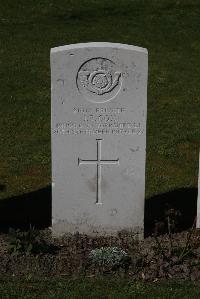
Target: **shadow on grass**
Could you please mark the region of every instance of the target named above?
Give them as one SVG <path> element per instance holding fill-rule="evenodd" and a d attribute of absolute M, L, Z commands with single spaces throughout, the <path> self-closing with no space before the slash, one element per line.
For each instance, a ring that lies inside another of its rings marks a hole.
<path fill-rule="evenodd" d="M 145 213 L 144 220 L 145 234 L 145 238 L 155 233 L 160 234 L 164 234 L 168 232 L 168 223 L 166 213 L 170 211 L 174 212 L 179 214 L 174 218 L 176 222 L 175 228 L 175 232 L 179 232 L 191 228 L 195 220 L 197 212 L 197 188 L 183 188 L 175 190 L 166 193 L 157 195 L 145 200 Z"/>
<path fill-rule="evenodd" d="M 0 201 L 0 231 L 7 231 L 9 227 L 24 229 L 30 228 L 30 225 L 36 228 L 41 229 L 51 226 L 51 212 L 52 208 L 51 203 L 51 188 L 49 185 L 48 187 L 23 195 L 5 199 Z M 178 232 L 190 228 L 192 225 L 196 216 L 197 200 L 197 188 L 184 188 L 168 192 L 168 193 L 157 195 L 146 200 L 145 207 L 145 219 L 144 223 L 145 231 L 145 237 L 149 236 L 155 232 L 155 226 L 157 225 L 158 234 L 162 234 L 167 232 L 166 215 L 166 210 L 173 209 L 180 212 L 177 218 L 178 221 L 176 227 Z"/>
<path fill-rule="evenodd" d="M 7 231 L 10 227 L 15 228 L 26 229 L 30 228 L 30 225 L 38 229 L 42 229 L 51 226 L 51 209 L 52 211 L 51 202 L 51 186 L 29 193 L 14 197 L 4 199 L 0 200 L 0 231 Z"/>
<path fill-rule="evenodd" d="M 6 191 L 6 185 L 2 184 L 0 184 L 0 192 L 2 192 Z"/>

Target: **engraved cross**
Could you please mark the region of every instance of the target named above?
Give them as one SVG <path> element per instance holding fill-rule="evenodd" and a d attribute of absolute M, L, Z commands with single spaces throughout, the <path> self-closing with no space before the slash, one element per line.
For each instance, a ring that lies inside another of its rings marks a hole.
<path fill-rule="evenodd" d="M 101 178 L 102 180 L 101 171 L 101 166 L 104 165 L 119 165 L 119 158 L 115 160 L 107 160 L 101 159 L 101 151 L 102 139 L 96 139 L 97 143 L 97 156 L 96 160 L 85 160 L 78 158 L 78 165 L 83 165 L 81 164 L 90 165 L 96 165 L 97 171 L 97 178 L 96 197 L 96 204 L 102 204 L 101 195 Z"/>

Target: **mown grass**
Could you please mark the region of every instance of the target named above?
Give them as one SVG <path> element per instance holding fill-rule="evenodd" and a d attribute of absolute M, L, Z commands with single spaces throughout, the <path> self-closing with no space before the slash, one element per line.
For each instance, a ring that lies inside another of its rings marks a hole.
<path fill-rule="evenodd" d="M 60 278 L 56 278 L 52 279 L 46 278 L 34 280 L 29 278 L 20 280 L 12 279 L 4 279 L 0 280 L 0 298 L 5 299 L 15 298 L 20 299 L 79 299 L 83 298 L 92 299 L 112 299 L 116 298 L 125 299 L 133 298 L 142 299 L 146 298 L 151 299 L 197 299 L 200 295 L 200 283 L 184 282 L 157 282 L 153 283 L 133 282 L 129 279 L 124 279 L 104 277 L 99 277 L 97 278 L 72 279 Z"/>
<path fill-rule="evenodd" d="M 196 0 L 154 0 L 150 1 L 140 0 L 28 0 L 1 0 L 0 5 L 0 166 L 0 198 L 5 198 L 43 188 L 51 183 L 50 120 L 50 77 L 49 54 L 51 47 L 80 42 L 97 41 L 107 41 L 131 44 L 147 48 L 149 52 L 148 113 L 147 136 L 146 197 L 182 187 L 193 187 L 197 185 L 198 158 L 200 127 L 200 86 L 199 82 L 200 74 L 200 2 Z M 34 279 L 28 276 L 26 279 L 4 278 L 0 279 L 0 298 L 36 299 L 92 298 L 163 298 L 200 298 L 200 284 L 181 282 L 173 282 L 148 284 L 133 282 L 127 279 L 103 278 L 70 279 L 60 278 Z"/>
<path fill-rule="evenodd" d="M 42 188 L 50 184 L 51 180 L 50 125 L 50 77 L 49 54 L 50 48 L 66 44 L 93 41 L 105 41 L 125 43 L 146 47 L 149 51 L 148 111 L 146 193 L 147 197 L 163 192 L 183 187 L 192 187 L 197 186 L 198 152 L 200 129 L 199 117 L 200 113 L 200 86 L 199 82 L 200 74 L 200 2 L 196 0 L 179 1 L 165 0 L 158 1 L 130 0 L 42 0 L 38 1 L 30 0 L 0 0 L 0 38 L 1 42 L 0 53 L 0 140 L 1 144 L 0 151 L 0 196 L 3 198 L 28 192 Z"/>

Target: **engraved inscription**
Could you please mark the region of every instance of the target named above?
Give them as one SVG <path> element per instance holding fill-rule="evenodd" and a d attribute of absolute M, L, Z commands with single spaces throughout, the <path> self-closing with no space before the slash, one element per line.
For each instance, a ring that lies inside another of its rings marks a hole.
<path fill-rule="evenodd" d="M 127 109 L 124 107 L 74 107 L 72 111 L 74 116 L 72 119 L 65 122 L 59 122 L 55 124 L 55 128 L 53 130 L 53 134 L 64 135 L 96 135 L 94 134 L 101 135 L 141 135 L 144 133 L 144 129 L 140 121 L 129 118 L 126 117 L 127 113 Z"/>
<path fill-rule="evenodd" d="M 102 139 L 96 139 L 97 143 L 97 156 L 96 160 L 85 160 L 78 158 L 78 165 L 83 165 L 81 164 L 90 165 L 96 165 L 97 171 L 97 176 L 96 174 L 97 179 L 96 196 L 96 204 L 102 204 L 101 195 L 101 182 L 102 178 L 101 173 L 101 166 L 104 165 L 119 165 L 119 158 L 118 158 L 114 160 L 107 160 L 101 159 L 101 145 Z"/>
<path fill-rule="evenodd" d="M 141 124 L 135 122 L 131 123 L 127 123 L 127 122 L 110 125 L 103 124 L 99 125 L 93 127 L 89 124 L 85 126 L 74 122 L 67 122 L 65 123 L 57 123 L 56 125 L 56 129 L 52 130 L 54 134 L 63 135 L 141 135 L 144 133 L 144 129 L 142 129 Z"/>
<path fill-rule="evenodd" d="M 104 58 L 98 57 L 85 62 L 80 68 L 77 75 L 77 86 L 80 92 L 85 98 L 91 102 L 97 103 L 101 103 L 109 101 L 113 99 L 118 93 L 121 87 L 122 79 L 122 73 L 118 69 L 114 62 L 108 59 Z"/>
<path fill-rule="evenodd" d="M 71 118 L 74 120 L 69 120 L 65 122 L 57 122 L 53 131 L 54 134 L 63 135 L 125 135 L 142 135 L 144 131 L 140 121 L 127 118 L 126 116 L 127 110 L 125 107 L 74 107 L 72 111 L 75 117 Z"/>

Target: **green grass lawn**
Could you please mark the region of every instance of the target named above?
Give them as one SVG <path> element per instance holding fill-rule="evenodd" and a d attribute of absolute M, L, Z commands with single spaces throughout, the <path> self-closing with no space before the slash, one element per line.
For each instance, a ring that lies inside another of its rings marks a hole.
<path fill-rule="evenodd" d="M 0 199 L 33 191 L 50 185 L 51 181 L 50 118 L 50 67 L 49 60 L 50 48 L 67 44 L 94 41 L 116 42 L 130 44 L 147 48 L 149 53 L 148 106 L 147 135 L 146 192 L 146 197 L 184 187 L 197 187 L 199 139 L 200 131 L 200 0 L 194 0 L 74 0 L 0 0 L 0 168 Z M 36 299 L 93 298 L 142 298 L 155 299 L 172 298 L 177 299 L 200 298 L 200 284 L 181 282 L 154 283 L 150 284 L 134 283 L 126 279 L 106 278 L 65 279 L 60 278 L 46 279 L 0 279 L 0 298 Z"/>
<path fill-rule="evenodd" d="M 200 74 L 200 0 L 159 0 L 146 1 L 140 0 L 37 0 L 0 0 L 0 39 L 1 43 L 0 52 L 0 142 L 0 197 L 4 198 L 25 193 L 42 188 L 50 184 L 51 180 L 50 123 L 50 77 L 49 54 L 51 47 L 74 43 L 93 41 L 105 41 L 125 43 L 145 47 L 149 50 L 148 114 L 147 131 L 146 197 L 182 187 L 197 187 L 198 155 L 200 128 L 200 86 L 199 82 Z"/>
<path fill-rule="evenodd" d="M 102 277 L 98 278 L 70 279 L 63 278 L 45 279 L 36 280 L 30 279 L 23 279 L 19 280 L 13 279 L 5 280 L 7 279 L 0 280 L 0 298 L 5 299 L 9 299 L 13 298 L 22 299 L 80 299 L 84 298 L 91 299 L 134 299 L 176 299 L 198 299 L 200 296 L 200 284 L 190 282 L 168 282 L 163 283 L 157 282 L 153 283 L 131 282 L 132 281 L 127 279 L 111 278 L 107 277 L 105 278 Z"/>

